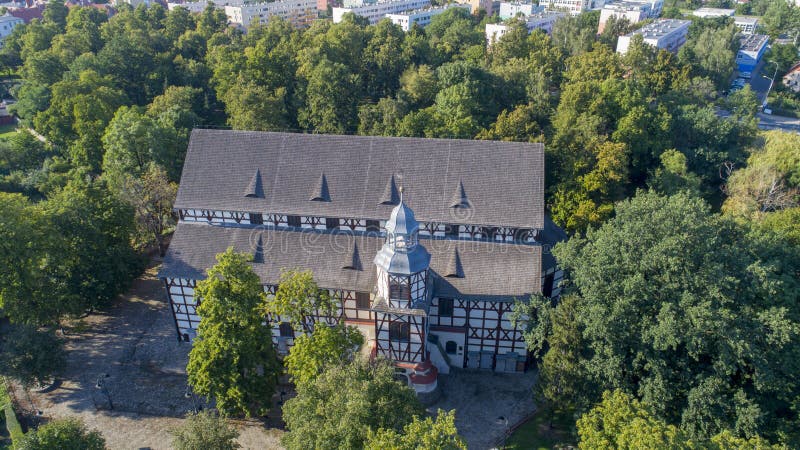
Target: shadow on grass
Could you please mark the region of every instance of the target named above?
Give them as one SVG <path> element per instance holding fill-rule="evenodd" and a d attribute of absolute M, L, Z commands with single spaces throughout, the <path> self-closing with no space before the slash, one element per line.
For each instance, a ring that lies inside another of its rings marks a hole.
<path fill-rule="evenodd" d="M 504 449 L 509 450 L 548 450 L 574 447 L 575 441 L 572 432 L 574 425 L 573 413 L 554 410 L 549 407 L 543 407 L 529 420 L 518 427 L 505 442 Z"/>

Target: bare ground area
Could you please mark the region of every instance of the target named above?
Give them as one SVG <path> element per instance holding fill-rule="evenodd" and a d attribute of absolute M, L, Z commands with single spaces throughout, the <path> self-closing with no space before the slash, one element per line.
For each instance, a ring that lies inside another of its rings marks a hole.
<path fill-rule="evenodd" d="M 162 284 L 155 276 L 157 268 L 152 267 L 134 283 L 129 294 L 121 298 L 107 311 L 91 315 L 67 327 L 68 368 L 57 387 L 46 393 L 30 393 L 30 400 L 18 389 L 17 398 L 24 409 L 41 410 L 47 419 L 78 416 L 91 428 L 101 431 L 110 449 L 168 449 L 171 441 L 170 430 L 181 424 L 185 413 L 203 404 L 202 400 L 188 395 L 185 369 L 190 345 L 177 342 L 174 325 Z M 509 428 L 535 410 L 531 390 L 536 380 L 536 373 L 504 374 L 455 370 L 439 377 L 442 396 L 430 407 L 429 411 L 456 409 L 458 430 L 467 441 L 469 449 L 487 449 L 497 444 Z M 268 427 L 280 423 L 279 418 L 271 417 L 266 421 L 236 421 L 240 433 L 239 443 L 246 449 L 266 449 L 281 448 L 279 442 L 283 430 Z"/>
<path fill-rule="evenodd" d="M 427 410 L 434 413 L 437 408 L 445 410 L 456 409 L 456 427 L 467 442 L 469 449 L 488 449 L 497 445 L 510 428 L 527 417 L 536 410 L 532 390 L 537 378 L 535 372 L 520 374 L 505 374 L 482 371 L 453 370 L 449 375 L 441 375 L 438 381 L 442 394 L 441 398 Z"/>
<path fill-rule="evenodd" d="M 161 282 L 155 276 L 157 268 L 150 268 L 143 276 L 134 281 L 130 294 L 121 298 L 107 311 L 91 315 L 67 328 L 68 368 L 57 388 L 48 393 L 31 393 L 32 409 L 41 410 L 46 418 L 79 417 L 91 428 L 101 431 L 110 449 L 168 449 L 171 441 L 170 431 L 181 423 L 185 413 L 202 404 L 202 400 L 187 394 L 185 367 L 188 359 L 189 345 L 177 343 L 173 321 Z M 261 421 L 241 422 L 235 423 L 241 432 L 239 443 L 246 449 L 280 448 L 279 441 L 282 431 L 266 428 Z M 30 401 L 18 390 L 17 397 L 24 408 L 28 408 Z"/>

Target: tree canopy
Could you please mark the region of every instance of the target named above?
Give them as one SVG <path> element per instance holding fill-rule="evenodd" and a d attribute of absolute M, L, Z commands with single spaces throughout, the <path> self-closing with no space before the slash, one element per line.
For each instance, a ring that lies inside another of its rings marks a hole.
<path fill-rule="evenodd" d="M 422 414 L 422 409 L 412 389 L 394 380 L 394 369 L 391 363 L 384 360 L 368 361 L 357 357 L 350 363 L 329 367 L 310 383 L 297 385 L 297 396 L 288 400 L 283 407 L 283 417 L 289 431 L 281 441 L 289 450 L 314 448 L 323 449 L 362 449 L 370 432 L 381 429 L 401 431 L 414 417 Z"/>
<path fill-rule="evenodd" d="M 207 278 L 198 282 L 195 292 L 200 303 L 196 310 L 201 319 L 197 331 L 197 336 L 189 355 L 187 370 L 189 381 L 195 392 L 214 399 L 219 410 L 227 414 L 243 414 L 247 416 L 264 413 L 269 407 L 274 393 L 280 368 L 272 341 L 270 327 L 264 326 L 263 307 L 265 295 L 259 279 L 248 264 L 249 255 L 236 253 L 231 248 L 217 256 L 217 264 L 208 270 Z"/>
<path fill-rule="evenodd" d="M 799 417 L 790 411 L 799 391 L 797 357 L 800 326 L 798 304 L 798 255 L 770 236 L 755 237 L 733 222 L 712 212 L 703 201 L 683 193 L 667 197 L 641 191 L 635 198 L 617 204 L 614 217 L 601 227 L 556 246 L 553 253 L 570 275 L 569 291 L 577 297 L 573 316 L 587 353 L 578 357 L 581 370 L 571 371 L 598 389 L 619 389 L 647 403 L 659 419 L 678 425 L 692 437 L 707 438 L 727 429 L 743 437 L 759 436 L 793 440 Z M 591 404 L 598 394 L 589 390 L 583 404 Z"/>

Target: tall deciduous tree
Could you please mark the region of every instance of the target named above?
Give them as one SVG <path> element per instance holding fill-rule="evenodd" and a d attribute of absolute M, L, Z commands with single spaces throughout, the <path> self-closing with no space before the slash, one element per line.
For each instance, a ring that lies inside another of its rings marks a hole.
<path fill-rule="evenodd" d="M 310 271 L 284 270 L 281 274 L 278 286 L 275 295 L 269 298 L 266 304 L 266 312 L 273 316 L 273 320 L 281 319 L 290 323 L 297 332 L 311 332 L 314 323 L 310 320 L 311 316 L 319 315 L 324 316 L 333 316 L 337 306 L 335 300 L 331 298 L 327 290 L 320 289 L 314 280 L 313 275 Z"/>
<path fill-rule="evenodd" d="M 364 342 L 363 336 L 357 328 L 341 324 L 331 327 L 322 325 L 315 327 L 310 335 L 303 335 L 296 337 L 289 354 L 285 359 L 287 371 L 292 381 L 297 385 L 305 385 L 311 382 L 328 367 L 343 364 L 350 360 L 358 349 Z"/>
<path fill-rule="evenodd" d="M 467 446 L 463 438 L 458 435 L 458 431 L 455 425 L 455 409 L 448 412 L 439 410 L 435 420 L 429 417 L 423 419 L 415 416 L 412 422 L 406 425 L 401 433 L 391 429 L 381 429 L 376 432 L 370 431 L 364 448 L 368 450 L 407 450 L 428 449 L 451 450 L 466 450 Z"/>
<path fill-rule="evenodd" d="M 172 431 L 173 437 L 172 445 L 175 450 L 235 450 L 241 448 L 236 439 L 239 435 L 238 431 L 227 423 L 224 418 L 216 416 L 213 412 L 207 410 L 188 415 L 183 425 Z"/>
<path fill-rule="evenodd" d="M 362 449 L 370 430 L 389 429 L 400 431 L 416 416 L 422 415 L 422 409 L 413 390 L 393 380 L 394 370 L 392 364 L 384 360 L 368 361 L 358 358 L 347 365 L 329 367 L 311 383 L 297 386 L 297 396 L 287 401 L 283 409 L 283 416 L 289 431 L 281 441 L 289 450 L 322 449 Z"/>
<path fill-rule="evenodd" d="M 270 328 L 264 325 L 263 308 L 264 292 L 259 278 L 248 264 L 249 255 L 239 254 L 231 248 L 217 256 L 217 264 L 208 271 L 208 277 L 197 284 L 196 295 L 200 302 L 197 311 L 201 319 L 196 340 L 189 355 L 187 370 L 189 382 L 198 394 L 214 398 L 219 410 L 228 414 L 244 414 L 248 416 L 265 412 L 270 405 L 280 368 L 272 342 Z"/>
<path fill-rule="evenodd" d="M 615 217 L 596 230 L 558 245 L 552 252 L 571 276 L 573 293 L 579 296 L 574 315 L 591 354 L 585 359 L 586 381 L 602 389 L 620 389 L 645 401 L 657 416 L 667 422 L 677 424 L 695 438 L 708 438 L 727 428 L 740 436 L 762 435 L 768 438 L 796 439 L 798 416 L 790 408 L 800 393 L 800 366 L 791 362 L 800 357 L 800 282 L 794 275 L 800 267 L 797 255 L 769 237 L 755 238 L 729 220 L 711 213 L 704 201 L 682 194 L 664 198 L 653 193 L 639 193 L 634 199 L 617 204 Z"/>
<path fill-rule="evenodd" d="M 154 243 L 158 246 L 159 254 L 163 257 L 166 251 L 164 243 L 165 233 L 175 225 L 175 217 L 172 207 L 177 193 L 178 185 L 169 180 L 165 171 L 155 164 L 150 164 L 147 170 L 138 178 L 127 176 L 122 184 L 120 193 L 121 197 L 133 207 L 140 235 L 145 236 L 145 243 Z"/>

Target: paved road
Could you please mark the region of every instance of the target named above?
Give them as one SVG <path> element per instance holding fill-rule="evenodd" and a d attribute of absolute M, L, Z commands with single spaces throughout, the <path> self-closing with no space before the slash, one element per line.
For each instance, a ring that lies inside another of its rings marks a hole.
<path fill-rule="evenodd" d="M 796 132 L 800 133 L 800 119 L 781 116 L 769 115 L 762 113 L 758 113 L 757 115 L 759 119 L 759 128 L 765 130 L 773 130 L 777 129 L 789 132 Z"/>

